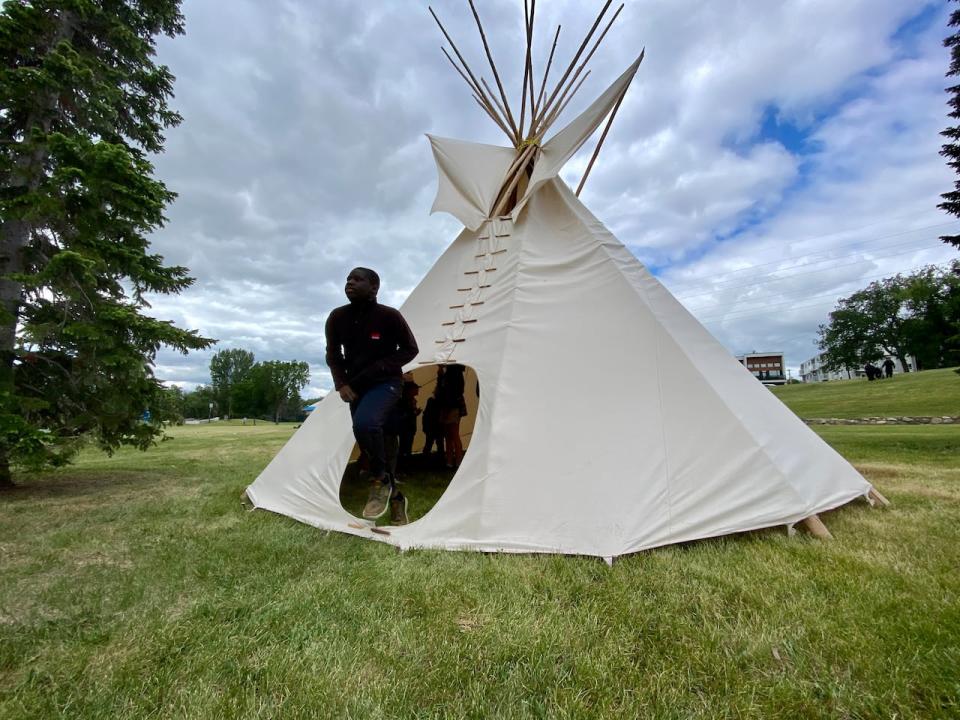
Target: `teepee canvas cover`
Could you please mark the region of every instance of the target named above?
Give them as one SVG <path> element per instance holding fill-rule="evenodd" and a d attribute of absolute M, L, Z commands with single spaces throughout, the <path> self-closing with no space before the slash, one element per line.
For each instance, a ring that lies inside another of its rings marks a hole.
<path fill-rule="evenodd" d="M 622 97 L 637 68 L 639 59 L 587 110 L 539 150 L 526 187 L 509 215 L 488 217 L 517 150 L 430 137 L 441 178 L 434 210 L 450 211 L 467 226 L 400 308 L 422 348 L 408 370 L 455 361 L 475 370 L 482 390 L 467 454 L 445 493 L 425 517 L 381 535 L 341 508 L 339 486 L 354 443 L 348 407 L 334 395 L 324 400 L 246 492 L 253 504 L 319 527 L 363 536 L 403 548 L 425 547 L 487 551 L 564 553 L 612 557 L 662 545 L 796 522 L 871 493 L 871 486 L 732 357 L 581 203 L 556 174 Z"/>

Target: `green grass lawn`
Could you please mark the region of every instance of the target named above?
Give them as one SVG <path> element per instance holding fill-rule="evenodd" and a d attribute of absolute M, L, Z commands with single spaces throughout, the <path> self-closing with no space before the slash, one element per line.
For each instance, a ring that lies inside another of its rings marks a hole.
<path fill-rule="evenodd" d="M 880 416 L 929 416 L 960 415 L 960 376 L 951 368 L 898 375 L 878 381 L 853 380 L 788 385 L 774 388 L 773 392 L 797 414 L 805 418 L 850 418 Z"/>
<path fill-rule="evenodd" d="M 309 527 L 275 514 L 242 510 L 239 494 L 292 433 L 292 426 L 217 424 L 172 429 L 172 439 L 145 453 L 124 450 L 111 459 L 91 450 L 72 468 L 23 481 L 24 487 L 0 498 L 0 718 L 261 718 L 941 718 L 960 716 L 960 427 L 824 427 L 817 430 L 855 463 L 894 503 L 881 511 L 858 501 L 823 517 L 836 538 L 828 543 L 777 529 L 669 547 L 622 558 L 610 568 L 593 558 L 414 551 L 401 554 L 389 546 Z M 405 490 L 421 511 L 439 488 L 410 478 Z"/>

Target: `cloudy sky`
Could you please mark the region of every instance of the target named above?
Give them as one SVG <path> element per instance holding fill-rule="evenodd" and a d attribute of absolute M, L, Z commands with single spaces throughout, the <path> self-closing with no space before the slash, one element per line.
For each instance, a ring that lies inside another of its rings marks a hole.
<path fill-rule="evenodd" d="M 837 300 L 873 280 L 958 257 L 937 235 L 960 232 L 960 223 L 935 208 L 954 178 L 938 154 L 946 113 L 944 87 L 949 54 L 941 45 L 950 6 L 940 0 L 630 0 L 591 63 L 593 73 L 566 114 L 571 117 L 605 88 L 645 46 L 647 53 L 581 197 L 590 208 L 733 353 L 782 349 L 792 370 L 815 353 L 816 329 Z M 209 381 L 208 362 L 215 349 L 246 348 L 259 359 L 306 360 L 313 376 L 305 396 L 324 394 L 332 385 L 324 360 L 323 324 L 329 311 L 341 303 L 344 274 L 355 265 L 378 267 L 384 279 L 380 300 L 398 306 L 461 229 L 452 216 L 428 214 L 437 185 L 426 133 L 503 145 L 501 132 L 483 115 L 441 53 L 442 36 L 420 0 L 231 1 L 184 0 L 187 35 L 160 43 L 159 56 L 177 76 L 175 105 L 185 119 L 156 160 L 157 174 L 179 195 L 152 247 L 170 262 L 189 266 L 197 284 L 178 298 L 154 297 L 152 313 L 220 340 L 214 350 L 185 357 L 167 351 L 158 355 L 157 376 L 188 389 Z M 603 2 L 539 0 L 534 63 L 541 73 L 556 24 L 562 25 L 555 64 L 566 65 Z M 504 82 L 517 95 L 522 74 L 521 0 L 476 0 Z M 476 71 L 483 67 L 482 48 L 465 1 L 435 0 L 433 6 Z M 565 168 L 564 179 L 575 187 L 594 147 L 591 141 Z"/>

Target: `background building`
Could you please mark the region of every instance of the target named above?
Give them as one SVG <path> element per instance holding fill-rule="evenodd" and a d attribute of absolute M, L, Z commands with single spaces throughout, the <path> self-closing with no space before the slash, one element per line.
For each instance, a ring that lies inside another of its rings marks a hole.
<path fill-rule="evenodd" d="M 800 368 L 800 379 L 804 382 L 824 382 L 832 380 L 840 380 L 851 379 L 859 377 L 866 377 L 862 367 L 857 369 L 844 368 L 841 370 L 829 370 L 824 367 L 825 356 L 821 354 L 801 363 Z"/>
<path fill-rule="evenodd" d="M 784 385 L 787 381 L 784 354 L 780 352 L 755 352 L 737 356 L 738 360 L 756 377 L 765 385 Z"/>
<path fill-rule="evenodd" d="M 824 367 L 825 355 L 821 354 L 801 363 L 800 368 L 800 379 L 804 382 L 824 382 L 834 380 L 841 380 L 861 378 L 866 378 L 864 367 L 852 368 L 843 368 L 839 370 L 828 370 Z M 882 358 L 874 364 L 881 368 L 885 360 L 889 358 L 894 361 L 893 374 L 902 374 L 903 369 L 899 360 L 885 353 Z M 914 356 L 907 356 L 907 365 L 910 372 L 915 371 L 916 364 Z"/>

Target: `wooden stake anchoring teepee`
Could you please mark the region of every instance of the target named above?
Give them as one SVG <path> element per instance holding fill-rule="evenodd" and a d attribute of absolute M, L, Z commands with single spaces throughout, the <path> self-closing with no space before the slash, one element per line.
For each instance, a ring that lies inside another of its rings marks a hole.
<path fill-rule="evenodd" d="M 504 133 L 516 149 L 518 155 L 506 173 L 490 212 L 491 217 L 509 213 L 523 195 L 537 159 L 544 136 L 562 114 L 590 74 L 587 65 L 624 7 L 621 3 L 591 46 L 591 42 L 613 1 L 606 1 L 569 64 L 549 94 L 545 92 L 560 32 L 558 25 L 537 92 L 533 60 L 533 44 L 536 0 L 524 0 L 524 20 L 525 42 L 523 79 L 521 84 L 519 122 L 514 114 L 491 51 L 483 25 L 473 0 L 467 0 L 474 18 L 497 91 L 493 91 L 485 78 L 474 73 L 432 8 L 428 9 L 452 49 L 456 59 L 442 46 L 441 51 L 470 89 L 473 99 Z M 577 189 L 578 196 L 591 170 L 625 93 L 619 97 Z"/>

